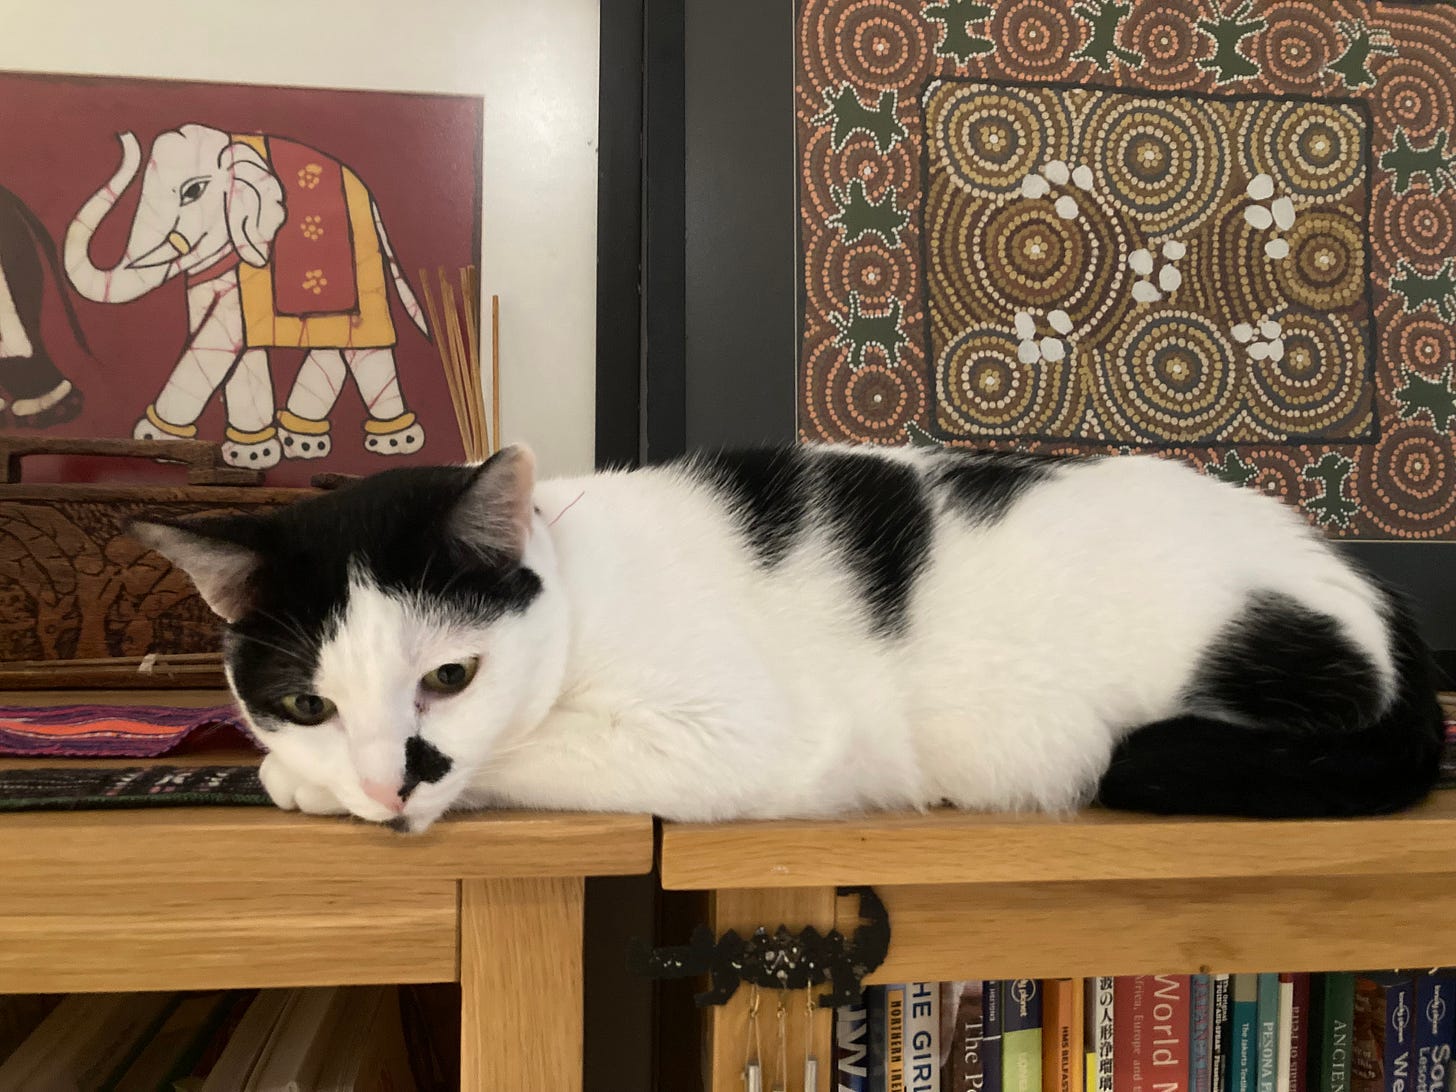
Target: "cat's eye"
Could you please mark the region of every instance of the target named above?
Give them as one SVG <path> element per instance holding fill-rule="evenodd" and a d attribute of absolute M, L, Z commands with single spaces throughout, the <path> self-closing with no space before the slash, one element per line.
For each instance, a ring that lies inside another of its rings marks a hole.
<path fill-rule="evenodd" d="M 335 714 L 336 708 L 333 702 L 319 695 L 310 693 L 290 694 L 281 699 L 280 705 L 288 718 L 298 724 L 306 726 L 313 726 L 323 723 Z"/>
<path fill-rule="evenodd" d="M 465 660 L 443 664 L 424 675 L 420 681 L 422 688 L 432 692 L 442 694 L 454 694 L 463 690 L 474 678 L 479 665 L 479 657 L 472 657 Z"/>

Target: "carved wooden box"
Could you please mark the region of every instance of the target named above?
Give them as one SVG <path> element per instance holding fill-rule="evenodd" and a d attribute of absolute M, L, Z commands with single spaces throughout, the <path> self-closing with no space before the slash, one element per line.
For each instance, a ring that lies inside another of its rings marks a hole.
<path fill-rule="evenodd" d="M 259 510 L 290 503 L 313 490 L 263 487 L 260 472 L 225 466 L 217 444 L 198 441 L 77 440 L 0 437 L 0 688 L 222 686 L 218 654 L 220 626 L 184 573 L 122 533 L 128 519 Z M 185 465 L 186 485 L 79 484 L 26 484 L 20 478 L 23 457 L 44 454 L 143 458 Z"/>

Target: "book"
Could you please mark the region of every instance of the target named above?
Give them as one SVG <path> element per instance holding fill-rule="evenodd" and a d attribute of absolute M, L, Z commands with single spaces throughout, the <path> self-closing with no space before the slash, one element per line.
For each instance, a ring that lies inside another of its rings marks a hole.
<path fill-rule="evenodd" d="M 1310 1039 L 1310 1024 L 1312 976 L 1307 973 L 1297 973 L 1289 976 L 1292 983 L 1292 996 L 1290 1010 L 1290 1052 L 1288 1069 L 1291 1092 L 1310 1092 L 1308 1073 L 1308 1058 Z"/>
<path fill-rule="evenodd" d="M 1056 979 L 1044 981 L 1043 988 L 1042 1087 L 1045 1092 L 1084 1092 L 1084 982 L 1080 979 Z"/>
<path fill-rule="evenodd" d="M 1190 1083 L 1192 1092 L 1212 1092 L 1212 989 L 1211 976 L 1206 974 L 1194 974 L 1190 980 L 1190 1005 L 1191 1019 L 1190 1042 Z"/>
<path fill-rule="evenodd" d="M 1229 1092 L 1254 1092 L 1257 1071 L 1258 977 L 1252 974 L 1233 975 L 1232 1000 L 1232 1019 Z"/>
<path fill-rule="evenodd" d="M 1282 973 L 1278 976 L 1278 1019 L 1275 1082 L 1277 1092 L 1292 1092 L 1292 1070 L 1294 1050 L 1293 1033 L 1294 984 L 1292 975 Z"/>
<path fill-rule="evenodd" d="M 257 1063 L 254 1075 L 247 1086 L 248 1092 L 310 1092 L 316 1085 L 328 1044 L 326 1025 L 331 1014 L 337 1015 L 340 989 L 335 987 L 300 989 L 294 996 L 292 1005 L 279 1023 L 276 1036 L 269 1041 Z"/>
<path fill-rule="evenodd" d="M 198 1092 L 204 1085 L 207 1077 L 213 1070 L 256 997 L 257 990 L 236 990 L 229 992 L 227 1001 L 179 1065 L 170 1082 L 170 1092 Z"/>
<path fill-rule="evenodd" d="M 64 997 L 0 1066 L 0 1089 L 36 1089 L 101 1088 L 111 1083 L 130 1063 L 137 1049 L 153 1034 L 176 995 L 167 993 L 119 993 L 115 994 L 75 994 Z"/>
<path fill-rule="evenodd" d="M 905 1092 L 940 1092 L 940 1053 L 939 1038 L 940 1022 L 939 1013 L 940 991 L 938 982 L 914 982 L 906 984 L 904 1040 L 905 1044 L 904 1085 Z"/>
<path fill-rule="evenodd" d="M 395 986 L 352 987 L 346 991 L 342 1004 L 342 1016 L 316 1086 L 317 1092 L 415 1092 L 416 1084 L 410 1065 L 400 1014 L 399 991 Z"/>
<path fill-rule="evenodd" d="M 942 1092 L 984 1092 L 983 1050 L 984 1012 L 984 984 L 982 980 L 948 982 L 943 984 L 941 997 L 942 1057 Z"/>
<path fill-rule="evenodd" d="M 1191 1069 L 1189 1047 L 1191 1025 L 1190 1002 L 1190 977 L 1186 975 L 1118 977 L 1114 992 L 1114 1048 L 1116 1060 L 1114 1079 L 1115 1092 L 1188 1092 Z"/>
<path fill-rule="evenodd" d="M 899 983 L 873 987 L 865 991 L 869 1016 L 870 1054 L 869 1092 L 905 1092 L 905 984 Z"/>
<path fill-rule="evenodd" d="M 1353 1011 L 1352 1092 L 1409 1092 L 1413 1040 L 1412 1013 L 1412 981 L 1405 975 L 1390 973 L 1363 975 L 1356 977 Z"/>
<path fill-rule="evenodd" d="M 1231 1022 L 1231 977 L 1225 973 L 1212 976 L 1211 993 L 1211 1083 L 1213 1092 L 1228 1092 L 1229 1049 Z"/>
<path fill-rule="evenodd" d="M 998 980 L 986 980 L 983 984 L 983 1044 L 982 1055 L 984 1092 L 1001 1092 L 1003 1081 L 1003 1059 L 1002 1050 L 1003 1028 L 1002 1005 L 1002 983 Z"/>
<path fill-rule="evenodd" d="M 843 1006 L 835 1010 L 834 1039 L 835 1078 L 837 1092 L 869 1092 L 869 1070 L 868 1053 L 869 1045 L 868 1012 L 864 1004 Z"/>
<path fill-rule="evenodd" d="M 241 1092 L 246 1089 L 269 1039 L 275 1032 L 296 991 L 285 989 L 265 989 L 258 992 L 252 999 L 202 1086 L 202 1092 Z"/>
<path fill-rule="evenodd" d="M 1317 1026 L 1319 1030 L 1316 1071 L 1319 1075 L 1318 1092 L 1351 1092 L 1351 1058 L 1355 976 L 1347 973 L 1331 973 L 1322 976 L 1318 992 L 1320 1016 Z"/>
<path fill-rule="evenodd" d="M 1088 981 L 1091 991 L 1088 1004 L 1090 1033 L 1088 1037 L 1089 1052 L 1095 1059 L 1095 1071 L 1089 1085 L 1089 1092 L 1114 1092 L 1115 1059 L 1114 1042 L 1114 1009 L 1115 979 L 1110 976 L 1102 976 Z"/>
<path fill-rule="evenodd" d="M 210 1034 L 219 1013 L 228 1003 L 230 996 L 225 990 L 182 995 L 156 1031 L 143 1046 L 111 1088 L 111 1092 L 153 1092 L 186 1074 L 201 1039 Z"/>
<path fill-rule="evenodd" d="M 1022 978 L 1004 981 L 1002 991 L 1002 1064 L 1002 1092 L 1042 1092 L 1042 994 L 1039 980 Z"/>
<path fill-rule="evenodd" d="M 1416 1017 L 1414 1075 L 1415 1092 L 1447 1092 L 1450 1087 L 1449 1070 L 1456 1031 L 1456 972 L 1436 971 L 1416 979 Z"/>
<path fill-rule="evenodd" d="M 1262 973 L 1257 976 L 1256 1052 L 1255 1084 L 1256 1092 L 1278 1092 L 1279 1014 L 1279 979 L 1276 973 Z"/>

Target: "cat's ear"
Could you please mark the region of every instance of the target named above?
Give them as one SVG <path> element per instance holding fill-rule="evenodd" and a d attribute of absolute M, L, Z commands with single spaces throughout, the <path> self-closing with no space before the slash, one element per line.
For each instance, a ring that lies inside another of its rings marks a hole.
<path fill-rule="evenodd" d="M 513 445 L 498 452 L 474 471 L 451 517 L 451 529 L 465 545 L 519 562 L 530 535 L 533 510 L 532 496 L 535 482 L 535 459 L 531 450 L 523 445 Z"/>
<path fill-rule="evenodd" d="M 129 535 L 166 558 L 189 576 L 207 605 L 227 623 L 235 622 L 248 612 L 254 600 L 253 577 L 262 559 L 255 550 L 236 540 L 236 521 L 224 518 L 173 523 L 154 521 L 131 521 L 125 529 Z"/>

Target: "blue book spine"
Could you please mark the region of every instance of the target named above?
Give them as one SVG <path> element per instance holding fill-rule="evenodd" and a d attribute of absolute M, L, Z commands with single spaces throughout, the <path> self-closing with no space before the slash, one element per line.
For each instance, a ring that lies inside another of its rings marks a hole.
<path fill-rule="evenodd" d="M 1258 977 L 1257 996 L 1257 1047 L 1256 1092 L 1276 1092 L 1278 1075 L 1279 1017 L 1279 977 L 1277 973 L 1267 974 L 1260 973 Z"/>
<path fill-rule="evenodd" d="M 983 1062 L 983 1092 L 1001 1092 L 1003 1071 L 1002 1058 L 1002 1038 L 1003 1028 L 1001 991 L 1002 983 L 998 980 L 986 980 L 983 987 L 984 1023 L 982 1058 Z"/>
<path fill-rule="evenodd" d="M 1415 1033 L 1415 1002 L 1413 982 L 1407 978 L 1390 983 L 1385 989 L 1386 1013 L 1384 1082 L 1385 1092 L 1411 1092 Z"/>
<path fill-rule="evenodd" d="M 1417 1024 L 1415 1038 L 1415 1092 L 1448 1092 L 1451 1086 L 1449 1071 L 1453 1046 L 1456 1042 L 1456 1003 L 1452 1000 L 1456 991 L 1456 973 L 1438 972 L 1420 977 L 1416 984 L 1416 1012 Z"/>
<path fill-rule="evenodd" d="M 1229 1070 L 1229 1092 L 1254 1092 L 1254 1080 L 1257 1070 L 1257 988 L 1255 975 L 1235 975 L 1233 1005 L 1231 1055 Z"/>
<path fill-rule="evenodd" d="M 1211 977 L 1205 974 L 1191 975 L 1191 1031 L 1190 1054 L 1191 1092 L 1212 1092 L 1211 1076 L 1212 1066 L 1212 1022 Z"/>
<path fill-rule="evenodd" d="M 835 1076 L 837 1092 L 869 1092 L 869 1015 L 863 1004 L 843 1006 L 835 1011 Z"/>

